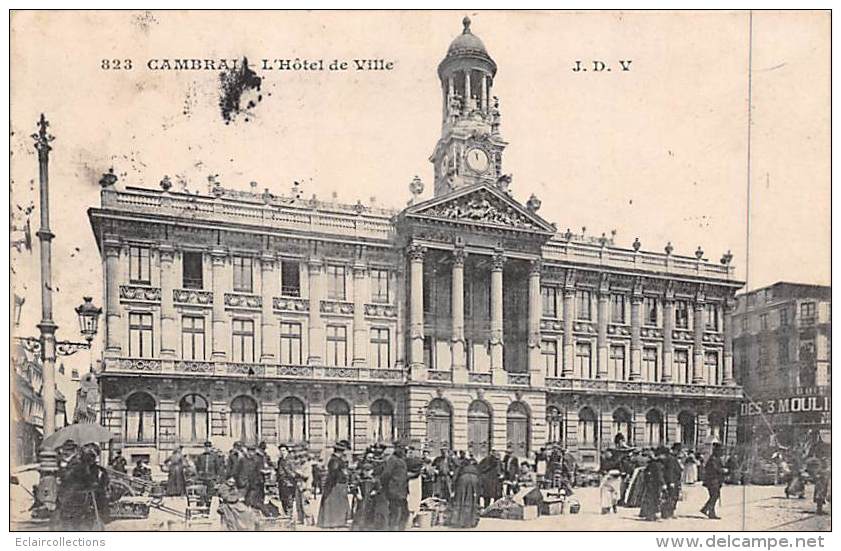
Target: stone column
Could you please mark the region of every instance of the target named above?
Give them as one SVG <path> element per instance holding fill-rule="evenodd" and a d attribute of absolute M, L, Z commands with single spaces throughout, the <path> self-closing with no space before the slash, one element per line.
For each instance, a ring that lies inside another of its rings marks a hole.
<path fill-rule="evenodd" d="M 358 262 L 353 265 L 353 303 L 354 307 L 353 324 L 353 348 L 352 365 L 355 367 L 363 367 L 367 365 L 368 333 L 365 323 L 365 314 L 366 292 L 368 288 L 367 268 L 362 262 Z"/>
<path fill-rule="evenodd" d="M 528 284 L 528 368 L 530 375 L 531 386 L 543 386 L 546 374 L 541 365 L 541 337 L 540 324 L 542 312 L 541 279 L 541 259 L 533 259 L 530 264 Z"/>
<path fill-rule="evenodd" d="M 223 361 L 228 358 L 230 338 L 227 316 L 224 306 L 224 294 L 228 288 L 226 274 L 226 268 L 227 250 L 216 248 L 211 251 L 212 271 L 213 304 L 212 313 L 212 359 Z"/>
<path fill-rule="evenodd" d="M 456 248 L 453 253 L 451 288 L 452 332 L 451 339 L 452 361 L 452 369 L 454 373 L 466 369 L 465 355 L 464 310 L 464 266 L 466 253 L 463 248 Z"/>
<path fill-rule="evenodd" d="M 675 379 L 673 371 L 674 367 L 673 360 L 673 345 L 674 303 L 673 296 L 667 293 L 664 299 L 663 306 L 663 375 L 662 380 L 665 382 L 670 382 Z"/>
<path fill-rule="evenodd" d="M 470 70 L 465 70 L 464 74 L 465 76 L 465 96 L 463 100 L 463 105 L 465 109 L 469 110 L 471 99 L 471 85 Z"/>
<path fill-rule="evenodd" d="M 261 257 L 261 299 L 262 303 L 261 312 L 261 363 L 268 364 L 274 363 L 279 356 L 279 343 L 278 326 L 273 313 L 273 298 L 280 295 L 279 289 L 280 281 L 275 269 L 276 265 L 276 258 L 268 252 L 264 252 Z"/>
<path fill-rule="evenodd" d="M 562 377 L 573 377 L 574 367 L 574 341 L 573 337 L 574 307 L 574 302 L 575 292 L 574 288 L 565 287 L 563 291 L 563 354 Z"/>
<path fill-rule="evenodd" d="M 631 298 L 631 327 L 630 364 L 630 380 L 641 380 L 641 363 L 642 357 L 641 334 L 641 307 L 643 300 L 642 290 L 640 284 L 635 284 L 634 291 Z"/>
<path fill-rule="evenodd" d="M 694 304 L 694 314 L 693 327 L 694 331 L 693 352 L 693 384 L 702 384 L 705 382 L 704 369 L 704 346 L 703 342 L 704 326 L 704 304 L 701 300 L 697 300 Z"/>
<path fill-rule="evenodd" d="M 160 354 L 162 358 L 174 358 L 177 334 L 175 312 L 173 301 L 174 277 L 175 277 L 173 265 L 175 251 L 171 244 L 165 243 L 159 246 L 161 305 L 160 315 L 161 321 Z"/>
<path fill-rule="evenodd" d="M 405 268 L 401 267 L 393 271 L 391 277 L 392 287 L 395 291 L 396 326 L 395 347 L 395 366 L 400 369 L 404 368 L 406 364 L 405 341 L 405 300 L 407 288 L 407 284 L 405 278 L 406 273 Z"/>
<path fill-rule="evenodd" d="M 487 112 L 488 106 L 488 97 L 487 76 L 482 74 L 481 102 L 481 109 Z"/>
<path fill-rule="evenodd" d="M 609 312 L 609 293 L 605 291 L 600 291 L 598 297 L 598 307 L 597 314 L 598 318 L 597 325 L 597 368 L 596 377 L 600 379 L 606 379 L 608 376 L 608 352 L 607 335 Z"/>
<path fill-rule="evenodd" d="M 119 296 L 119 290 L 121 279 L 119 260 L 121 249 L 121 245 L 118 239 L 106 238 L 103 244 L 106 259 L 105 264 L 106 294 L 106 328 L 105 335 L 106 339 L 105 356 L 120 357 L 122 347 L 123 333 L 121 319 Z"/>
<path fill-rule="evenodd" d="M 491 311 L 490 330 L 491 364 L 492 371 L 499 370 L 503 370 L 503 269 L 505 261 L 505 257 L 501 251 L 495 251 L 492 261 L 491 282 Z"/>
<path fill-rule="evenodd" d="M 735 300 L 731 298 L 727 298 L 723 306 L 722 319 L 723 340 L 724 352 L 723 350 L 724 382 L 725 385 L 735 385 L 736 383 L 733 371 L 733 322 L 732 317 L 735 306 Z"/>
<path fill-rule="evenodd" d="M 410 301 L 409 324 L 410 337 L 409 360 L 412 376 L 412 380 L 425 380 L 426 367 L 423 362 L 424 324 L 423 297 L 424 273 L 423 263 L 426 250 L 423 246 L 413 243 L 407 250 L 410 263 Z"/>
<path fill-rule="evenodd" d="M 308 331 L 308 365 L 322 365 L 325 345 L 324 325 L 320 312 L 321 302 L 323 298 L 323 279 L 322 272 L 323 264 L 321 260 L 316 258 L 310 258 L 308 265 L 308 284 L 309 306 Z"/>

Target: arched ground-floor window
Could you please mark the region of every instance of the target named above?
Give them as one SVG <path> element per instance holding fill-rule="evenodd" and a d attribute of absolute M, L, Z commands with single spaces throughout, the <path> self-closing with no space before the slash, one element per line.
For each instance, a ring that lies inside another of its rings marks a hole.
<path fill-rule="evenodd" d="M 485 457 L 490 453 L 492 438 L 491 410 L 486 403 L 480 400 L 475 400 L 468 408 L 468 451 L 472 453 L 477 459 L 481 459 Z"/>
<path fill-rule="evenodd" d="M 138 444 L 155 444 L 157 433 L 156 420 L 156 403 L 154 398 L 149 394 L 145 392 L 137 392 L 129 396 L 126 401 L 125 420 L 125 439 L 127 443 Z"/>
<path fill-rule="evenodd" d="M 179 441 L 186 443 L 194 443 L 203 442 L 208 439 L 209 415 L 209 409 L 207 400 L 199 394 L 190 394 L 183 397 L 179 403 Z"/>
<path fill-rule="evenodd" d="M 696 437 L 697 431 L 696 416 L 692 412 L 686 411 L 681 411 L 678 415 L 678 440 L 684 448 L 691 449 L 696 446 Z"/>
<path fill-rule="evenodd" d="M 286 397 L 279 403 L 278 420 L 278 442 L 287 444 L 304 442 L 307 438 L 306 419 L 305 405 L 301 400 L 295 397 Z"/>
<path fill-rule="evenodd" d="M 351 413 L 349 404 L 345 400 L 338 398 L 332 398 L 326 405 L 326 441 L 330 445 L 341 440 L 347 440 L 352 446 Z"/>
<path fill-rule="evenodd" d="M 546 415 L 547 427 L 547 443 L 563 443 L 563 418 L 558 408 L 554 406 L 548 406 Z"/>
<path fill-rule="evenodd" d="M 523 458 L 528 457 L 529 449 L 530 423 L 530 416 L 528 408 L 523 403 L 518 401 L 510 404 L 507 413 L 507 432 L 508 446 L 510 446 L 515 456 Z"/>
<path fill-rule="evenodd" d="M 442 448 L 452 449 L 452 410 L 449 404 L 443 399 L 435 398 L 429 404 L 427 414 L 427 441 L 430 450 L 436 451 Z"/>
<path fill-rule="evenodd" d="M 614 438 L 614 443 L 619 439 L 618 435 L 622 435 L 625 444 L 630 446 L 633 441 L 633 426 L 631 413 L 626 409 L 620 407 L 613 412 L 613 419 L 612 430 Z"/>
<path fill-rule="evenodd" d="M 596 447 L 598 443 L 598 425 L 596 413 L 590 407 L 586 407 L 579 411 L 578 422 L 578 443 L 580 447 Z"/>
<path fill-rule="evenodd" d="M 662 413 L 656 409 L 651 409 L 646 415 L 646 423 L 645 442 L 646 446 L 652 447 L 662 445 L 664 442 L 664 421 Z"/>
<path fill-rule="evenodd" d="M 247 444 L 258 442 L 259 431 L 258 424 L 258 407 L 257 403 L 253 398 L 246 396 L 240 396 L 231 401 L 230 426 L 230 435 L 236 441 L 241 441 Z"/>
<path fill-rule="evenodd" d="M 392 442 L 395 438 L 394 408 L 391 403 L 384 399 L 378 399 L 373 402 L 370 407 L 369 430 L 370 440 L 374 442 Z"/>

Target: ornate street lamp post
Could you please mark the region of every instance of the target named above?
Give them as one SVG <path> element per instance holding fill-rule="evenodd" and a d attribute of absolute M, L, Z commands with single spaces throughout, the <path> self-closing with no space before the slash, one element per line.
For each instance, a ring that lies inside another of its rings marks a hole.
<path fill-rule="evenodd" d="M 88 347 L 91 352 L 90 371 L 93 372 L 93 352 L 92 341 L 97 333 L 98 327 L 98 321 L 103 309 L 94 305 L 92 301 L 92 297 L 83 297 L 83 303 L 75 309 L 77 314 L 80 326 L 80 332 L 87 342 Z"/>
<path fill-rule="evenodd" d="M 51 245 L 51 241 L 54 236 L 49 227 L 49 204 L 48 173 L 49 153 L 51 149 L 50 142 L 55 138 L 47 133 L 48 122 L 42 113 L 38 125 L 38 132 L 32 135 L 38 155 L 39 162 L 40 202 L 40 227 L 37 233 L 40 243 L 42 318 L 38 326 L 40 333 L 40 340 L 43 369 L 43 382 L 42 395 L 44 411 L 43 428 L 44 437 L 51 435 L 55 430 L 55 368 L 56 352 L 55 333 L 58 327 L 52 319 Z"/>

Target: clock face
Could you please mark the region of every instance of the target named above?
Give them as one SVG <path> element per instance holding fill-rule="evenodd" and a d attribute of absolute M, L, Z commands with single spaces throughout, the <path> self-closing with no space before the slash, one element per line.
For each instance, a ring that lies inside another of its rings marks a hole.
<path fill-rule="evenodd" d="M 489 159 L 487 153 L 482 149 L 478 148 L 474 148 L 467 151 L 466 160 L 468 167 L 475 172 L 483 173 L 489 168 Z"/>

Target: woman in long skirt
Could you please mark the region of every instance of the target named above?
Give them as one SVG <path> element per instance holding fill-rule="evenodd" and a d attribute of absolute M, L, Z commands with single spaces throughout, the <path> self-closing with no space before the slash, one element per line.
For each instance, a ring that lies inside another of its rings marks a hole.
<path fill-rule="evenodd" d="M 349 514 L 348 493 L 348 478 L 347 465 L 343 455 L 350 445 L 344 441 L 340 441 L 334 447 L 334 452 L 328 461 L 327 470 L 327 476 L 323 488 L 322 499 L 318 514 L 317 525 L 322 528 L 341 528 L 346 527 Z"/>
<path fill-rule="evenodd" d="M 477 526 L 479 521 L 478 507 L 479 503 L 479 472 L 475 460 L 471 459 L 460 470 L 455 486 L 455 491 L 448 525 L 457 528 L 473 528 Z"/>
<path fill-rule="evenodd" d="M 693 484 L 697 482 L 698 472 L 698 467 L 697 462 L 693 453 L 689 452 L 684 460 L 683 469 L 683 484 Z"/>

